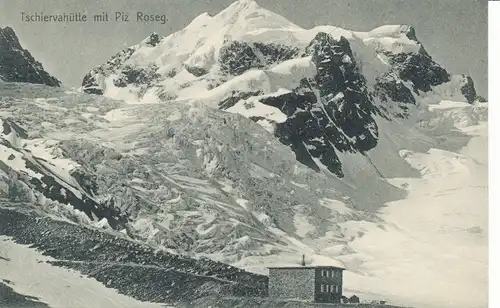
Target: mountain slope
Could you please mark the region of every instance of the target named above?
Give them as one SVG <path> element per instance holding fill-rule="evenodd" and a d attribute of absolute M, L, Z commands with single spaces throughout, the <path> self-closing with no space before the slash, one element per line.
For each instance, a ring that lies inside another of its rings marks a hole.
<path fill-rule="evenodd" d="M 6 268 L 2 273 L 2 279 L 17 289 L 35 294 L 58 306 L 87 307 L 92 304 L 79 302 L 93 290 L 100 290 L 101 294 L 89 300 L 96 305 L 111 305 L 122 307 L 117 302 L 130 307 L 146 306 L 146 303 L 141 303 L 124 296 L 118 296 L 113 289 L 117 289 L 121 293 L 146 302 L 159 302 L 177 305 L 187 300 L 215 294 L 234 295 L 259 295 L 266 292 L 267 277 L 252 274 L 230 266 L 205 259 L 196 260 L 160 251 L 118 235 L 99 231 L 95 229 L 47 217 L 41 217 L 27 205 L 22 203 L 2 202 L 0 206 L 0 235 L 7 235 L 0 248 L 2 259 L 2 267 Z M 27 283 L 26 273 L 17 269 L 22 263 L 38 273 L 36 277 L 40 282 L 46 280 L 48 276 L 52 275 L 61 278 L 45 285 Z M 83 291 L 77 290 L 75 295 L 61 298 L 53 294 L 61 283 L 70 288 L 80 285 L 87 288 Z M 77 270 L 83 274 L 96 279 L 99 283 L 92 283 L 92 279 L 78 279 L 73 271 L 66 272 L 53 266 L 64 267 Z M 46 257 L 39 256 L 29 248 L 36 248 Z M 17 244 L 29 244 L 29 247 L 23 247 Z"/>
<path fill-rule="evenodd" d="M 59 81 L 44 70 L 42 64 L 35 60 L 31 54 L 21 46 L 17 37 L 13 29 L 9 27 L 0 28 L 0 81 L 17 82 L 25 82 L 39 84 L 43 84 L 57 87 L 61 85 L 60 81 Z"/>
<path fill-rule="evenodd" d="M 26 296 L 28 300 L 21 301 L 18 297 L 11 298 L 1 291 L 0 304 L 5 307 L 34 307 L 38 308 L 69 307 L 79 308 L 88 307 L 102 307 L 125 308 L 146 307 L 150 308 L 157 307 L 166 307 L 159 304 L 143 303 L 120 294 L 95 280 L 89 277 L 84 277 L 78 272 L 56 267 L 46 261 L 52 258 L 44 256 L 39 252 L 26 246 L 13 243 L 9 238 L 0 236 L 0 260 L 1 278 L 6 284 L 2 287 L 11 289 L 21 296 Z M 63 291 L 66 296 L 60 296 Z"/>

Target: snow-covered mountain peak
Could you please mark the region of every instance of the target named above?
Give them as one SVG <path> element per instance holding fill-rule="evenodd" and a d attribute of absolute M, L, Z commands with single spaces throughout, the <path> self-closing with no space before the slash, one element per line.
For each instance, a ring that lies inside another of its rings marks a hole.
<path fill-rule="evenodd" d="M 200 94 L 249 69 L 255 68 L 270 67 L 283 61 L 303 56 L 303 52 L 318 33 L 325 33 L 339 41 L 343 36 L 349 41 L 358 59 L 357 63 L 360 67 L 368 65 L 367 70 L 375 70 L 375 75 L 384 72 L 387 60 L 377 59 L 377 53 L 385 58 L 389 55 L 396 55 L 402 53 L 420 53 L 427 55 L 421 44 L 416 38 L 414 29 L 407 25 L 389 25 L 380 27 L 368 32 L 356 32 L 329 25 L 319 26 L 309 29 L 302 28 L 283 17 L 260 6 L 254 1 L 243 0 L 234 2 L 215 16 L 205 13 L 201 14 L 183 29 L 163 38 L 149 36 L 139 44 L 128 48 L 117 54 L 107 63 L 92 70 L 84 79 L 83 90 L 89 93 L 100 94 L 113 98 L 139 101 L 143 100 L 184 99 L 191 97 L 194 92 Z M 367 76 L 368 82 L 377 76 Z"/>
<path fill-rule="evenodd" d="M 378 27 L 368 32 L 356 32 L 356 35 L 362 39 L 366 44 L 371 46 L 378 51 L 389 52 L 393 54 L 402 53 L 421 53 L 427 56 L 429 56 L 421 43 L 417 38 L 415 29 L 411 26 L 406 24 L 400 25 L 386 25 Z"/>
<path fill-rule="evenodd" d="M 416 37 L 415 30 L 411 25 L 403 24 L 399 25 L 385 25 L 378 27 L 374 29 L 369 32 L 369 35 L 373 37 L 399 37 L 403 35 L 407 36 L 411 39 L 417 41 L 418 41 Z"/>
<path fill-rule="evenodd" d="M 255 1 L 251 0 L 237 0 L 224 9 L 222 11 L 215 15 L 215 19 L 222 21 L 235 22 L 237 17 L 245 17 L 252 14 L 266 11 L 268 11 L 258 5 Z"/>
<path fill-rule="evenodd" d="M 321 165 L 338 176 L 343 176 L 339 152 L 365 152 L 376 146 L 378 133 L 376 116 L 407 118 L 420 104 L 437 103 L 441 99 L 452 99 L 472 103 L 476 98 L 473 82 L 467 77 L 454 78 L 429 55 L 417 39 L 414 28 L 408 25 L 385 25 L 368 32 L 356 32 L 329 25 L 303 29 L 281 16 L 261 7 L 254 1 L 237 1 L 214 16 L 204 13 L 195 18 L 186 28 L 161 39 L 156 35 L 151 35 L 138 45 L 127 48 L 85 76 L 82 86 L 84 91 L 134 103 L 156 103 L 168 101 L 187 103 L 197 102 L 243 115 L 257 122 L 294 150 L 299 161 L 318 171 Z"/>
<path fill-rule="evenodd" d="M 237 27 L 247 32 L 258 29 L 269 28 L 273 29 L 280 28 L 300 29 L 300 28 L 285 18 L 258 5 L 256 1 L 240 0 L 233 3 L 214 17 L 214 20 L 226 26 Z"/>

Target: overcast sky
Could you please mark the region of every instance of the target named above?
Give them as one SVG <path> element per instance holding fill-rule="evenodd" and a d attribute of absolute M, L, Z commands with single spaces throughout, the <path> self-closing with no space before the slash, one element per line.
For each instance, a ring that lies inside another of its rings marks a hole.
<path fill-rule="evenodd" d="M 181 29 L 200 13 L 207 12 L 215 14 L 230 4 L 233 0 L 51 0 L 0 0 L 0 27 L 11 26 L 20 38 L 21 44 L 31 52 L 35 58 L 43 64 L 46 70 L 62 81 L 67 86 L 79 86 L 84 75 L 93 67 L 104 62 L 123 48 L 137 43 L 154 31 L 164 36 Z M 417 36 L 437 62 L 443 65 L 452 73 L 464 73 L 472 76 L 480 95 L 487 96 L 487 0 L 481 0 L 282 0 L 256 0 L 260 5 L 286 17 L 293 22 L 306 28 L 324 24 L 334 25 L 352 30 L 367 31 L 384 24 L 409 24 L 415 27 Z M 169 20 L 164 24 L 158 23 L 117 23 L 113 21 L 106 23 L 29 23 L 21 21 L 21 12 L 53 14 L 78 12 L 90 15 L 107 11 L 111 16 L 120 11 L 128 12 L 132 15 L 139 11 L 148 14 L 165 14 Z"/>

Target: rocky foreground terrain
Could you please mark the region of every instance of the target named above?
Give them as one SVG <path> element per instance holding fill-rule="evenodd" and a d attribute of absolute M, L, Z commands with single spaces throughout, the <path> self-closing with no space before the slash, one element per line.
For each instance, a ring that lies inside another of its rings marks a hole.
<path fill-rule="evenodd" d="M 267 296 L 267 277 L 249 273 L 222 263 L 214 262 L 208 259 L 195 260 L 157 250 L 129 239 L 63 221 L 40 217 L 30 205 L 9 203 L 2 203 L 0 210 L 0 235 L 10 236 L 16 243 L 30 246 L 55 259 L 51 264 L 77 270 L 83 274 L 96 279 L 110 288 L 116 289 L 121 293 L 143 301 L 181 304 L 187 300 L 197 299 L 214 294 L 237 296 Z"/>

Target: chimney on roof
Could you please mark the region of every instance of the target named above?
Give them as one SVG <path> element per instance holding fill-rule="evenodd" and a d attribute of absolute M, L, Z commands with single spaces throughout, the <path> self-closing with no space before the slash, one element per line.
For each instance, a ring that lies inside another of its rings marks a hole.
<path fill-rule="evenodd" d="M 302 266 L 306 266 L 305 260 L 305 256 L 303 253 L 302 258 L 301 266 L 302 264 Z"/>

